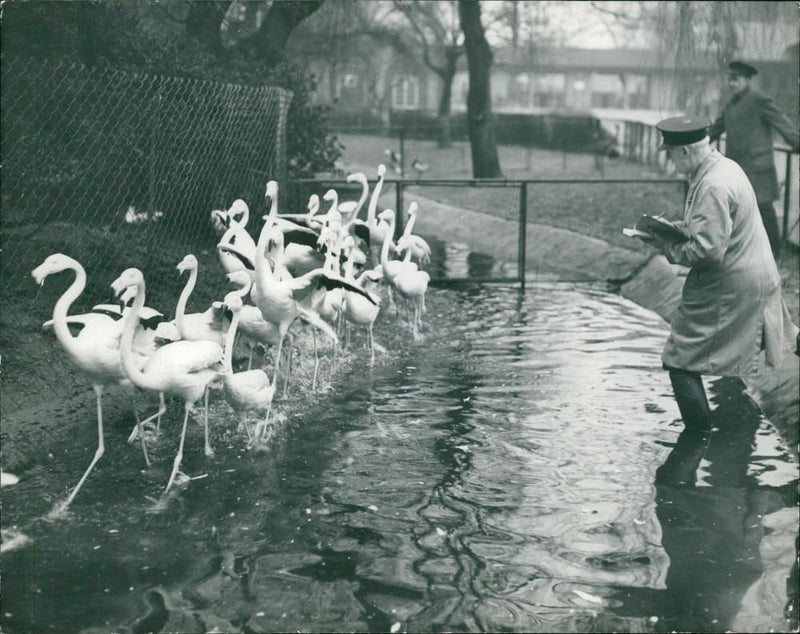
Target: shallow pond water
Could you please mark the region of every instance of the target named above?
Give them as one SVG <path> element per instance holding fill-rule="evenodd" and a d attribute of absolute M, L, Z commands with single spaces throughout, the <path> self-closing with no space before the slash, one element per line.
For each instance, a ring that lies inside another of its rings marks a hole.
<path fill-rule="evenodd" d="M 2 626 L 4 632 L 295 631 L 760 631 L 785 624 L 786 578 L 795 555 L 797 465 L 735 380 L 710 383 L 716 429 L 706 444 L 685 437 L 659 356 L 668 329 L 658 316 L 598 287 L 540 282 L 521 295 L 511 286 L 486 286 L 463 290 L 430 289 L 422 337 L 416 341 L 389 310 L 381 316 L 375 337 L 385 349 L 372 369 L 359 339 L 338 360 L 328 389 L 314 394 L 299 385 L 275 406 L 280 423 L 267 451 L 248 451 L 225 404 L 215 402 L 211 412 L 215 458 L 203 457 L 200 425 L 191 424 L 183 470 L 198 477 L 155 506 L 152 499 L 166 480 L 176 445 L 177 417 L 168 418 L 150 470 L 144 472 L 138 446 L 124 443 L 128 429 L 108 423 L 106 454 L 64 518 L 45 519 L 54 498 L 75 484 L 94 451 L 93 425 L 75 425 L 75 443 L 60 460 L 33 469 L 3 493 L 3 526 L 24 534 L 29 541 L 2 554 Z"/>

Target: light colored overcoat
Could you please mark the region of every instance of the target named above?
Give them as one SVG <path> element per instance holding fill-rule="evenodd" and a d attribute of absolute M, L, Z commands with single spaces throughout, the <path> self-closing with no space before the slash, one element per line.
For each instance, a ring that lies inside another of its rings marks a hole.
<path fill-rule="evenodd" d="M 671 331 L 662 356 L 664 365 L 708 375 L 744 377 L 758 372 L 762 361 L 774 368 L 779 364 L 784 348 L 794 337 L 796 332 L 781 297 L 781 280 L 757 206 L 756 197 L 746 175 L 738 164 L 713 150 L 691 177 L 682 222 L 677 223 L 690 238 L 684 242 L 674 243 L 665 250 L 670 262 L 690 267 L 683 289 L 681 303 L 671 325 Z"/>

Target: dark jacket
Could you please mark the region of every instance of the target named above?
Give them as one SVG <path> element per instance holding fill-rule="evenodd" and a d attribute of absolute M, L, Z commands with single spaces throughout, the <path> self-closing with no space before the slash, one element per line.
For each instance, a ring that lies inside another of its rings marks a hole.
<path fill-rule="evenodd" d="M 721 116 L 714 122 L 709 130 L 709 135 L 712 141 L 718 139 L 726 131 L 726 156 L 739 164 L 747 175 L 755 191 L 759 203 L 775 201 L 779 196 L 778 180 L 774 162 L 772 129 L 776 130 L 794 150 L 800 145 L 800 136 L 796 127 L 779 109 L 771 97 L 749 87 L 732 98 L 725 107 Z"/>

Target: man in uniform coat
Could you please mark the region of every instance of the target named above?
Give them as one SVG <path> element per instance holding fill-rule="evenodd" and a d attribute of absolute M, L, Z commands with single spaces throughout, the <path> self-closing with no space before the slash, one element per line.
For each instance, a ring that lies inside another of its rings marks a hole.
<path fill-rule="evenodd" d="M 685 426 L 702 433 L 710 430 L 710 412 L 700 375 L 744 377 L 757 373 L 765 366 L 774 368 L 779 365 L 785 347 L 792 345 L 797 333 L 781 297 L 781 280 L 764 226 L 759 217 L 755 191 L 741 167 L 712 148 L 707 132 L 709 123 L 705 118 L 675 117 L 657 123 L 663 138 L 660 150 L 665 150 L 678 171 L 690 179 L 682 220 L 674 223 L 679 231 L 644 239 L 659 248 L 670 262 L 690 268 L 683 288 L 680 306 L 671 324 L 671 331 L 662 355 Z"/>
<path fill-rule="evenodd" d="M 747 175 L 755 191 L 759 210 L 768 235 L 774 257 L 779 257 L 780 241 L 780 232 L 773 203 L 779 196 L 778 179 L 774 161 L 772 129 L 777 131 L 796 152 L 800 141 L 800 135 L 796 127 L 779 109 L 771 97 L 751 87 L 751 78 L 759 72 L 754 66 L 738 61 L 732 61 L 729 65 L 729 85 L 733 94 L 722 113 L 710 127 L 709 136 L 713 142 L 726 132 L 726 156 L 739 164 Z"/>

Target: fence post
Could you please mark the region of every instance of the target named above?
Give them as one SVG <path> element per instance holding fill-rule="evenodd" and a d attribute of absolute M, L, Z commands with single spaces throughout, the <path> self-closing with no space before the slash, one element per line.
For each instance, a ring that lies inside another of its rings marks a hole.
<path fill-rule="evenodd" d="M 405 151 L 405 128 L 401 126 L 399 139 L 400 147 L 400 175 L 403 179 L 405 176 L 405 162 L 406 158 Z"/>
<path fill-rule="evenodd" d="M 404 228 L 404 210 L 403 187 L 402 181 L 395 181 L 396 193 L 396 227 L 394 239 L 395 239 L 402 235 Z"/>
<path fill-rule="evenodd" d="M 782 241 L 788 240 L 789 220 L 791 182 L 792 170 L 791 172 L 792 152 L 786 152 L 786 162 L 784 178 L 784 197 L 782 227 Z"/>
<path fill-rule="evenodd" d="M 523 181 L 520 185 L 519 218 L 519 234 L 518 257 L 518 276 L 521 288 L 524 293 L 525 289 L 526 257 L 527 210 L 527 182 Z"/>

